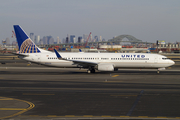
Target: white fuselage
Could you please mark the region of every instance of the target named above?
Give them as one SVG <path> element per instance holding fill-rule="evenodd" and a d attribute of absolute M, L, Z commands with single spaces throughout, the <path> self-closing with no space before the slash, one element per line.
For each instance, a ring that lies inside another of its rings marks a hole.
<path fill-rule="evenodd" d="M 67 67 L 71 68 L 76 67 L 81 67 L 77 64 L 73 64 L 75 63 L 70 60 L 79 61 L 91 62 L 101 64 L 113 64 L 114 68 L 164 68 L 170 66 L 174 64 L 174 61 L 173 61 L 162 55 L 145 53 L 80 53 L 66 52 L 62 52 L 60 53 L 63 59 L 64 58 L 68 60 L 59 60 L 55 54 L 56 53 L 48 52 L 44 52 L 42 53 L 33 53 L 25 54 L 29 56 L 27 57 L 22 57 L 22 59 L 32 62 L 38 63 L 44 65 L 56 67 Z"/>

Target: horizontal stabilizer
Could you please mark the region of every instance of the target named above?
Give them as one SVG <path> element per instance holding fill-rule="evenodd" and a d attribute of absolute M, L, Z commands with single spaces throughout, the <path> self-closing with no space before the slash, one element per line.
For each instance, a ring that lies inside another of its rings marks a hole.
<path fill-rule="evenodd" d="M 30 55 L 21 54 L 13 52 L 12 53 L 12 54 L 25 57 L 28 57 Z"/>

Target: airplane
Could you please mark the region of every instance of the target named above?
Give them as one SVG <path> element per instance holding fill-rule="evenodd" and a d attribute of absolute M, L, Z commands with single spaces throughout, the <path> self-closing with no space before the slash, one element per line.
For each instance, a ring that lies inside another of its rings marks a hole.
<path fill-rule="evenodd" d="M 29 62 L 35 63 L 43 65 L 52 67 L 67 68 L 82 68 L 87 69 L 88 74 L 89 73 L 95 73 L 96 70 L 101 71 L 118 71 L 119 68 L 123 68 L 148 69 L 157 69 L 158 74 L 160 70 L 164 70 L 165 68 L 175 64 L 174 61 L 173 61 L 162 55 L 157 54 L 143 53 L 96 53 L 76 52 L 78 53 L 72 52 L 58 52 L 54 49 L 55 53 L 53 52 L 47 51 L 40 48 L 35 45 L 35 44 L 25 32 L 19 25 L 14 25 L 14 28 L 18 45 L 19 47 L 19 52 L 15 53 L 20 56 L 18 57 Z"/>

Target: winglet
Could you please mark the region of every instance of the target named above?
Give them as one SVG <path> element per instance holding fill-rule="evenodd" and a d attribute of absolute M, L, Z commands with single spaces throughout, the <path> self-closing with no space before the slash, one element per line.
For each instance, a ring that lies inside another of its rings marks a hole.
<path fill-rule="evenodd" d="M 80 50 L 79 48 L 79 52 L 82 52 L 81 48 Z"/>
<path fill-rule="evenodd" d="M 56 55 L 58 59 L 62 59 L 62 58 L 58 52 L 57 53 L 56 49 L 54 49 Z"/>

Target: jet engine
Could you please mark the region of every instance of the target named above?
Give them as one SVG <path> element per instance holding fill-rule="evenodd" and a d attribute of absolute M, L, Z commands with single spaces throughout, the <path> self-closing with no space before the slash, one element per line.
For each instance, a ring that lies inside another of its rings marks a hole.
<path fill-rule="evenodd" d="M 98 64 L 97 69 L 100 71 L 114 71 L 114 67 L 113 64 Z"/>

